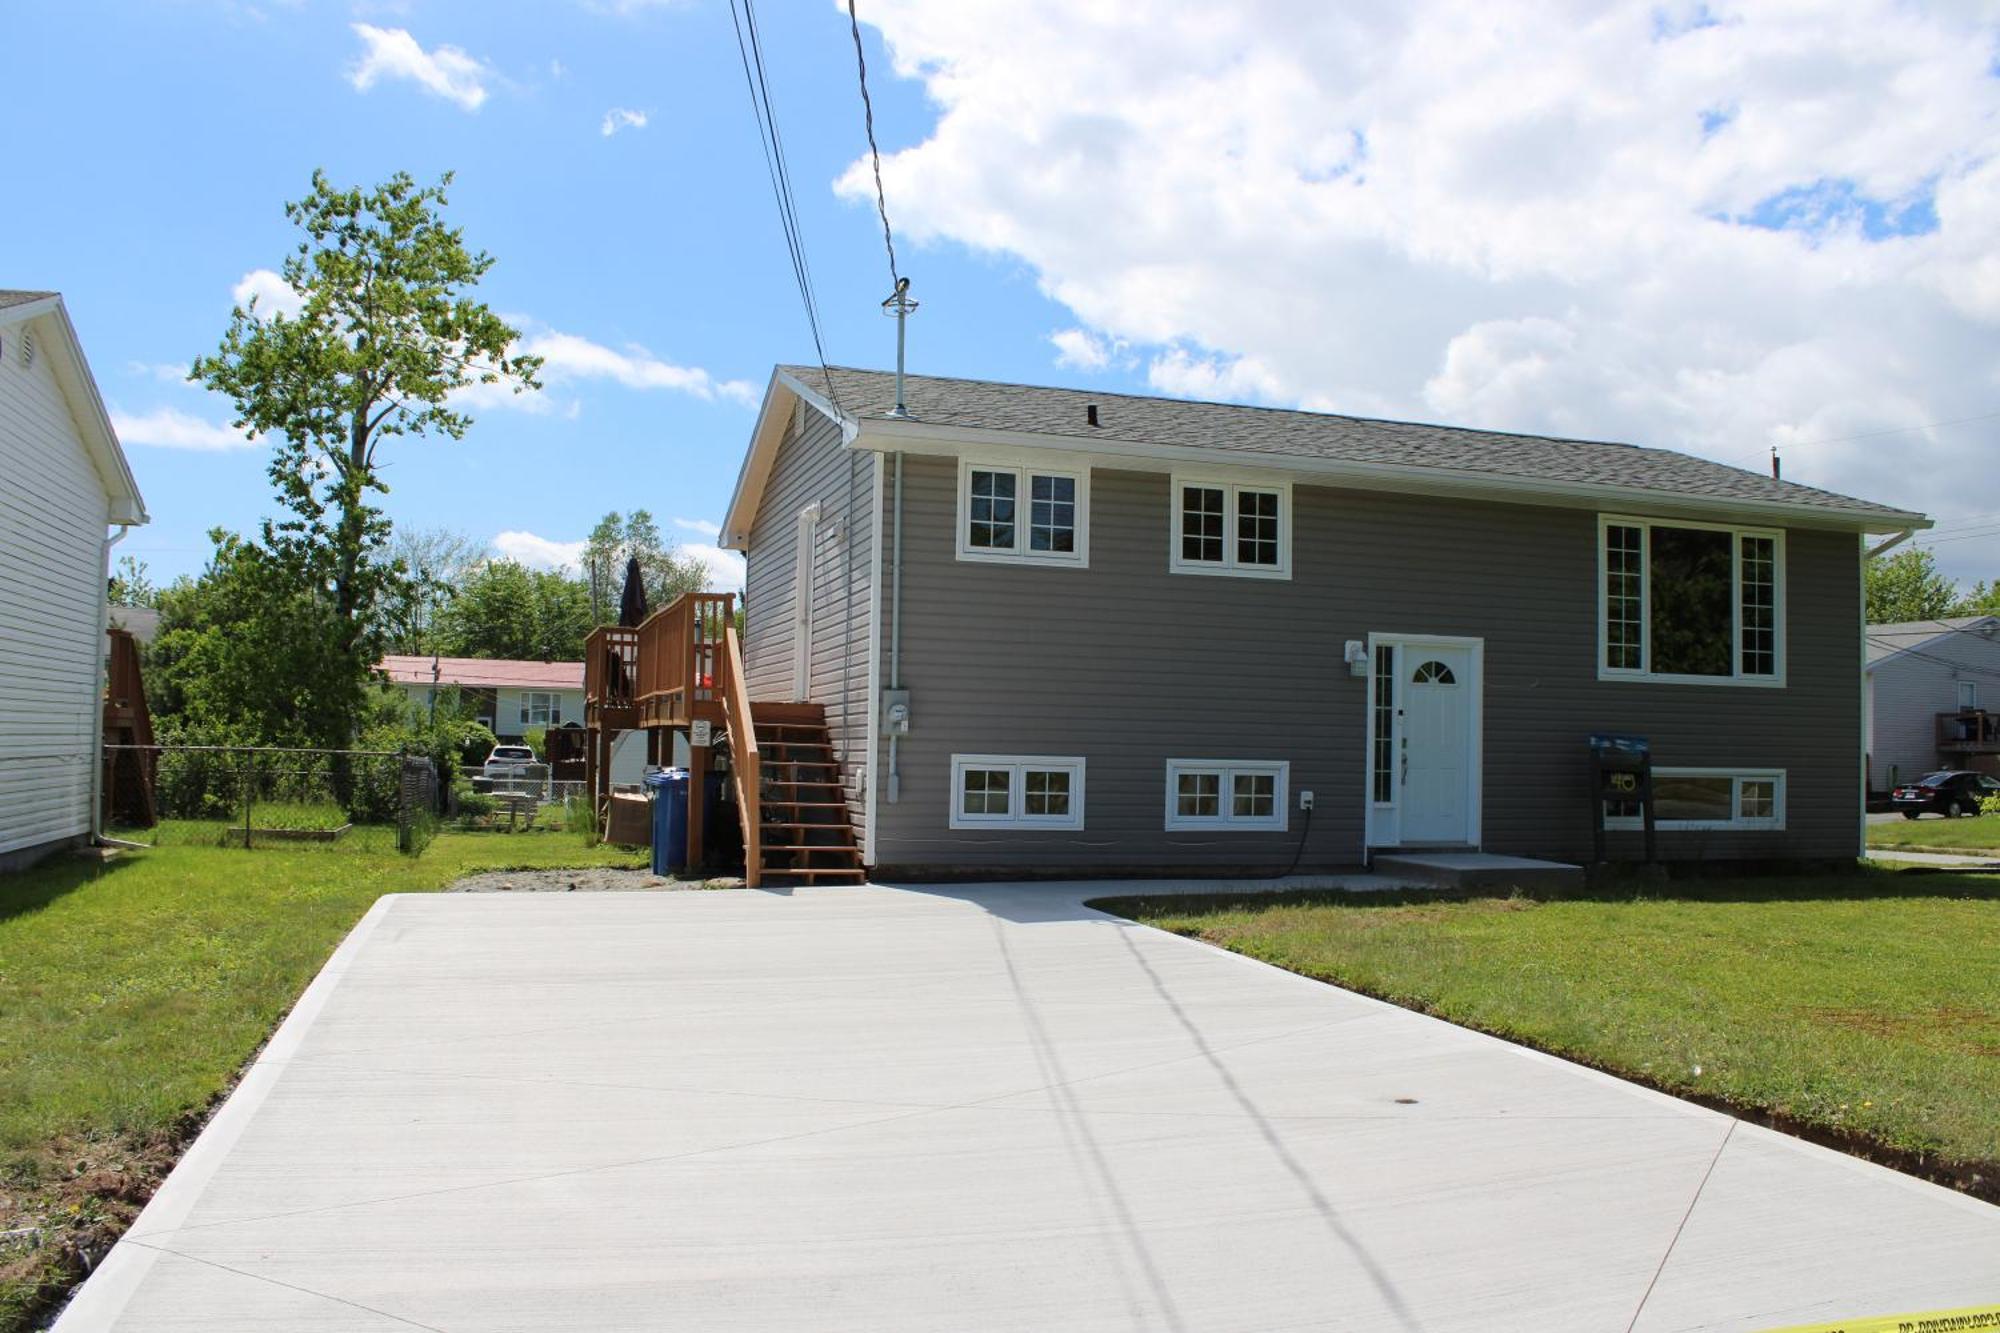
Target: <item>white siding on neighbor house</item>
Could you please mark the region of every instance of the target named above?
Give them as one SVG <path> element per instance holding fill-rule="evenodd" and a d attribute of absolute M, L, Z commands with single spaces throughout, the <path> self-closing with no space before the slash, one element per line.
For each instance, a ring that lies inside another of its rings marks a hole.
<path fill-rule="evenodd" d="M 103 552 L 110 502 L 51 371 L 52 355 L 39 355 L 26 367 L 10 352 L 0 363 L 0 551 L 0 853 L 87 834 L 103 654 L 98 615 L 104 599 Z"/>
<path fill-rule="evenodd" d="M 560 726 L 572 722 L 581 727 L 585 719 L 584 694 L 582 690 L 533 690 L 503 687 L 496 690 L 496 733 L 508 735 L 521 735 L 530 725 Z M 560 710 L 559 716 L 547 724 L 537 723 L 523 723 L 522 718 L 522 696 L 527 693 L 555 693 Z"/>
<path fill-rule="evenodd" d="M 1958 766 L 1961 757 L 1942 755 L 1936 745 L 1936 714 L 1958 709 L 1960 681 L 1974 685 L 1977 706 L 1988 711 L 2000 711 L 2000 626 L 1989 635 L 1974 631 L 1946 633 L 1941 626 L 1939 638 L 1876 662 L 1867 674 L 1872 696 L 1872 732 L 1869 749 L 1869 782 L 1872 790 L 1884 790 L 1894 781 L 1907 781 L 1948 762 Z"/>

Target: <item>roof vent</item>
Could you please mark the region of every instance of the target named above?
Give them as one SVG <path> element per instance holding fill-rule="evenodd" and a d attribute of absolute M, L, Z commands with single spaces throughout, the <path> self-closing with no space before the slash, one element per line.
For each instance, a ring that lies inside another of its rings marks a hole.
<path fill-rule="evenodd" d="M 32 366 L 36 352 L 36 343 L 32 332 L 24 331 L 22 335 L 19 355 L 21 363 L 24 367 Z"/>
<path fill-rule="evenodd" d="M 1086 419 L 1089 426 L 1096 427 L 1100 425 L 1097 405 L 1093 403 L 1086 405 Z"/>

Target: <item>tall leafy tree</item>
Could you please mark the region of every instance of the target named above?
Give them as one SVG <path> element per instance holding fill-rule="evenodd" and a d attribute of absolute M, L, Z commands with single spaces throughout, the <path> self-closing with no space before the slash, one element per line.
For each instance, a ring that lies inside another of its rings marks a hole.
<path fill-rule="evenodd" d="M 155 608 L 159 604 L 160 590 L 151 582 L 148 564 L 127 554 L 117 561 L 116 570 L 108 582 L 107 595 L 111 606 Z"/>
<path fill-rule="evenodd" d="M 616 617 L 628 560 L 638 558 L 646 587 L 648 608 L 656 609 L 666 605 L 685 592 L 701 591 L 707 584 L 707 568 L 698 560 L 683 555 L 666 542 L 650 512 L 642 508 L 623 515 L 615 511 L 605 515 L 588 535 L 582 560 L 584 578 L 590 589 L 592 614 L 599 624 Z"/>
<path fill-rule="evenodd" d="M 345 703 L 321 719 L 320 744 L 343 745 L 354 735 L 368 671 L 380 646 L 380 604 L 401 577 L 383 551 L 391 528 L 372 497 L 387 492 L 379 454 L 384 443 L 406 435 L 462 439 L 472 422 L 453 395 L 475 384 L 507 384 L 517 392 L 538 387 L 539 359 L 512 353 L 518 333 L 471 294 L 495 262 L 442 219 L 451 175 L 422 187 L 405 172 L 370 190 L 339 189 L 316 170 L 307 196 L 284 209 L 303 237 L 281 271 L 299 306 L 297 314 L 238 306 L 217 353 L 197 359 L 190 377 L 235 400 L 238 426 L 273 442 L 269 475 L 284 515 L 263 525 L 263 543 L 279 568 L 293 570 L 316 595 L 324 588 L 330 616 L 321 648 L 354 682 Z"/>
<path fill-rule="evenodd" d="M 418 654 L 437 649 L 436 632 L 441 614 L 464 579 L 475 569 L 485 555 L 482 547 L 470 537 L 447 528 L 416 529 L 397 526 L 384 551 L 399 578 L 384 598 L 382 617 L 387 652 Z"/>
<path fill-rule="evenodd" d="M 466 578 L 440 616 L 437 637 L 440 652 L 456 656 L 575 662 L 583 658 L 584 641 L 592 626 L 588 592 L 582 582 L 558 572 L 532 570 L 508 559 L 484 562 Z"/>
<path fill-rule="evenodd" d="M 1906 547 L 1894 553 L 1868 561 L 1865 575 L 1865 593 L 1868 622 L 1874 624 L 1929 620 L 1954 614 L 1961 601 L 1956 583 L 1937 569 L 1933 551 L 1924 548 Z"/>

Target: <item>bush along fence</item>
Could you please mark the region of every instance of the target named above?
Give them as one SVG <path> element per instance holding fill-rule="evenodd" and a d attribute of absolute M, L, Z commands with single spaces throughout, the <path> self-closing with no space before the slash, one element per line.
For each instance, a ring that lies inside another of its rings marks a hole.
<path fill-rule="evenodd" d="M 102 800 L 107 831 L 113 838 L 156 845 L 185 844 L 260 847 L 317 847 L 348 850 L 422 852 L 437 828 L 440 794 L 436 770 L 430 757 L 409 751 L 308 749 L 236 746 L 106 746 Z"/>

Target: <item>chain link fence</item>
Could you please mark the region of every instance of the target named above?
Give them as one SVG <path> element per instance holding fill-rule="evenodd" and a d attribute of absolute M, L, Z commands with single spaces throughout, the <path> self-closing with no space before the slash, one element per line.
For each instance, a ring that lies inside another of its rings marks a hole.
<path fill-rule="evenodd" d="M 114 745 L 105 748 L 103 805 L 107 832 L 114 838 L 155 845 L 318 848 L 333 851 L 421 853 L 440 823 L 440 787 L 436 770 L 428 756 L 400 751 L 300 749 L 273 747 Z"/>

